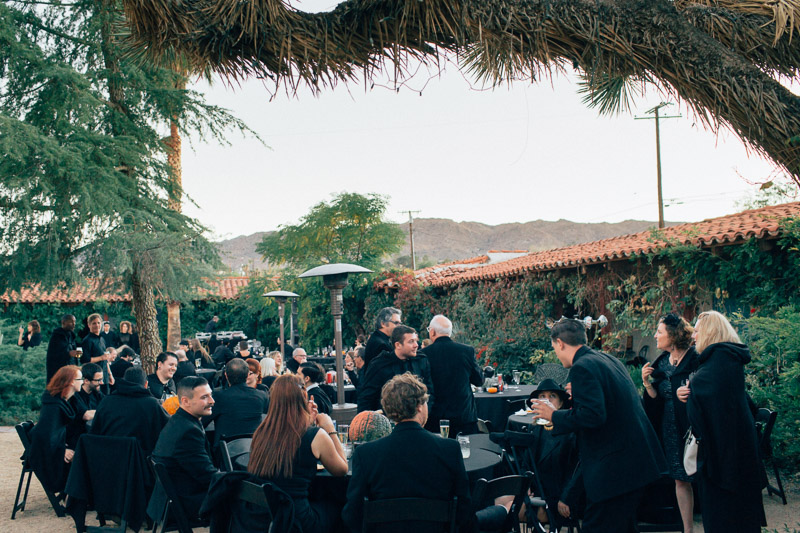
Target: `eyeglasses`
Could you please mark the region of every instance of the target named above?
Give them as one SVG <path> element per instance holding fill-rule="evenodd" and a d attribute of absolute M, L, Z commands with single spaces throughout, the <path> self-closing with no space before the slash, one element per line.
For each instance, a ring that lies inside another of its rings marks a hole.
<path fill-rule="evenodd" d="M 87 381 L 92 382 L 103 382 L 103 378 L 102 377 L 98 379 L 83 378 Z"/>
<path fill-rule="evenodd" d="M 389 322 L 394 324 L 397 325 L 401 325 L 402 323 L 403 322 L 399 321 L 390 320 Z"/>

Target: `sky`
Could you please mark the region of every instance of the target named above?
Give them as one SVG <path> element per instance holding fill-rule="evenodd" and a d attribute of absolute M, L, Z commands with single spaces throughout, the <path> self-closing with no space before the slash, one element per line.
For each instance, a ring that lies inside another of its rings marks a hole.
<path fill-rule="evenodd" d="M 485 89 L 449 62 L 442 73 L 423 67 L 397 91 L 388 80 L 377 80 L 375 87 L 355 83 L 326 90 L 316 95 L 304 87 L 290 96 L 254 78 L 233 86 L 219 79 L 211 85 L 199 81 L 192 87 L 205 94 L 208 102 L 224 107 L 246 122 L 264 141 L 231 133 L 229 147 L 193 138 L 183 141 L 183 188 L 196 205 L 184 202 L 184 211 L 210 228 L 214 241 L 278 228 L 281 224 L 294 224 L 316 204 L 341 192 L 376 193 L 390 197 L 387 219 L 404 223 L 411 209 L 415 218 L 445 218 L 490 224 L 565 219 L 577 222 L 616 222 L 628 219 L 657 220 L 655 121 L 634 119 L 668 98 L 654 90 L 635 100 L 632 112 L 604 117 L 581 102 L 576 77 L 570 72 L 532 83 L 518 82 Z M 666 221 L 693 221 L 737 212 L 736 202 L 753 195 L 759 184 L 776 176 L 775 164 L 747 151 L 743 143 L 728 130 L 706 131 L 685 106 L 677 104 L 662 109 L 662 114 L 683 116 L 661 120 L 661 157 Z"/>

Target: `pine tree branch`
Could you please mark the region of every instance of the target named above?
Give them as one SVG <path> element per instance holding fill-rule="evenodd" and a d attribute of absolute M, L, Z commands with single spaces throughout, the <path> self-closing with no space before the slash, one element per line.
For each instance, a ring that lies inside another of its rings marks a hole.
<path fill-rule="evenodd" d="M 68 40 L 75 43 L 90 47 L 95 45 L 92 42 L 79 38 L 49 27 L 43 24 L 32 16 L 23 17 L 23 22 L 52 35 Z"/>

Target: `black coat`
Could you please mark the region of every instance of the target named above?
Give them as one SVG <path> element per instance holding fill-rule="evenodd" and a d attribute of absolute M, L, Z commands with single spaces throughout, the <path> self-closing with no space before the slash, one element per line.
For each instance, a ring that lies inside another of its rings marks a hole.
<path fill-rule="evenodd" d="M 363 370 L 365 371 L 371 361 L 385 351 L 393 352 L 394 348 L 388 335 L 377 329 L 369 338 L 365 346 L 364 356 L 363 358 L 365 364 Z"/>
<path fill-rule="evenodd" d="M 327 393 L 319 386 L 318 386 L 306 391 L 310 400 L 313 399 L 318 407 L 318 412 L 329 415 L 332 415 L 332 403 Z"/>
<path fill-rule="evenodd" d="M 101 356 L 105 354 L 107 346 L 101 336 L 90 333 L 83 339 L 81 345 L 83 353 L 80 359 L 81 364 L 90 363 L 92 358 Z M 103 360 L 97 362 L 103 373 L 104 382 L 101 387 L 101 391 L 106 394 L 110 393 L 110 376 L 111 374 L 108 361 Z"/>
<path fill-rule="evenodd" d="M 671 388 L 673 397 L 672 401 L 674 408 L 678 436 L 682 439 L 687 432 L 689 427 L 686 404 L 677 399 L 675 395 L 678 388 L 682 386 L 692 373 L 697 370 L 699 357 L 694 347 L 690 347 L 673 374 L 670 379 Z M 664 411 L 665 398 L 658 394 L 654 399 L 645 391 L 643 397 L 645 411 L 662 443 L 663 443 L 662 426 L 662 419 Z M 657 390 L 659 385 L 666 377 L 663 371 L 656 370 L 651 374 L 652 384 Z M 657 368 L 662 359 L 670 357 L 669 352 L 664 352 L 653 362 L 652 367 Z"/>
<path fill-rule="evenodd" d="M 430 371 L 433 384 L 436 391 L 436 399 L 435 408 L 430 411 L 429 420 L 438 431 L 438 419 L 449 419 L 451 424 L 456 426 L 477 421 L 477 409 L 470 384 L 480 386 L 483 382 L 482 373 L 476 362 L 473 348 L 469 346 L 452 341 L 451 337 L 441 336 L 420 352 L 427 356 L 430 366 Z"/>
<path fill-rule="evenodd" d="M 40 345 L 42 341 L 41 333 L 36 332 L 29 336 L 28 332 L 25 332 L 23 336 L 23 343 L 21 346 L 24 351 L 28 351 L 28 348 L 32 348 Z"/>
<path fill-rule="evenodd" d="M 126 333 L 124 334 L 120 333 L 117 335 L 118 339 L 119 346 L 126 345 L 135 351 L 134 352 L 138 354 L 140 350 L 138 334 L 136 333 Z"/>
<path fill-rule="evenodd" d="M 624 365 L 613 357 L 582 345 L 575 354 L 569 376 L 572 385 L 573 409 L 554 411 L 553 416 L 554 434 L 576 432 L 587 500 L 594 503 L 604 501 L 641 488 L 657 479 L 667 471 L 665 459 L 656 435 L 644 412 L 641 399 Z"/>
<path fill-rule="evenodd" d="M 79 364 L 78 359 L 69 355 L 69 352 L 76 349 L 76 337 L 74 331 L 64 329 L 60 327 L 54 330 L 48 344 L 46 359 L 46 381 L 48 384 L 52 377 L 61 367 L 73 364 Z"/>
<path fill-rule="evenodd" d="M 393 377 L 407 372 L 411 372 L 421 379 L 428 389 L 429 398 L 428 403 L 429 411 L 434 409 L 434 386 L 431 377 L 430 365 L 424 353 L 418 351 L 417 356 L 402 360 L 392 351 L 387 351 L 375 358 L 370 366 L 366 367 L 366 372 L 358 394 L 358 413 L 367 410 L 373 411 L 381 408 L 380 399 L 382 386 Z"/>
<path fill-rule="evenodd" d="M 162 430 L 152 454 L 154 461 L 164 464 L 169 473 L 177 492 L 183 496 L 183 504 L 189 517 L 196 517 L 209 486 L 212 476 L 218 470 L 213 466 L 205 435 L 201 422 L 183 409 L 179 408 Z M 159 504 L 164 495 L 155 493 L 148 507 L 148 514 L 153 517 L 156 510 L 161 508 Z"/>
<path fill-rule="evenodd" d="M 119 338 L 116 332 L 112 331 L 107 332 L 101 331 L 99 335 L 103 340 L 106 347 L 113 347 L 115 348 L 121 345 L 119 342 Z"/>
<path fill-rule="evenodd" d="M 578 460 L 578 453 L 575 434 L 571 433 L 553 435 L 553 431 L 548 431 L 541 425 L 536 424 L 530 431 L 536 436 L 536 447 L 534 455 L 546 501 L 551 509 L 557 509 L 557 501 L 564 501 L 574 512 L 582 499 L 582 486 L 579 482 L 579 477 L 576 471 Z"/>
<path fill-rule="evenodd" d="M 165 384 L 161 382 L 157 374 L 154 373 L 147 376 L 148 389 L 151 395 L 158 400 L 164 400 L 169 395 L 175 395 L 177 392 L 174 380 L 172 378 Z"/>
<path fill-rule="evenodd" d="M 188 376 L 196 376 L 197 374 L 195 365 L 191 362 L 187 360 L 188 361 L 178 361 L 177 369 L 173 377 L 173 380 L 177 386 L 181 379 Z"/>
<path fill-rule="evenodd" d="M 124 378 L 125 371 L 130 368 L 133 367 L 133 363 L 124 359 L 118 357 L 110 366 L 110 370 L 116 381 L 118 382 Z"/>
<path fill-rule="evenodd" d="M 709 346 L 700 354 L 698 370 L 690 380 L 690 394 L 687 407 L 688 416 L 693 432 L 700 440 L 698 455 L 698 472 L 701 477 L 728 491 L 761 490 L 763 480 L 754 420 L 749 407 L 744 380 L 744 366 L 751 358 L 748 348 L 742 344 L 728 343 L 717 343 Z"/>
<path fill-rule="evenodd" d="M 44 487 L 52 492 L 61 492 L 64 488 L 69 470 L 69 464 L 64 462 L 64 457 L 67 446 L 67 426 L 76 419 L 76 411 L 70 403 L 59 396 L 51 396 L 48 392 L 44 392 L 41 399 L 42 405 L 38 422 L 31 431 L 31 447 L 29 455 L 31 466 Z"/>
<path fill-rule="evenodd" d="M 97 409 L 91 429 L 91 434 L 122 437 L 135 437 L 147 457 L 151 454 L 159 437 L 161 431 L 168 421 L 169 416 L 159 403 L 144 386 L 138 385 L 122 379 L 117 382 L 116 391 L 105 398 Z"/>
<path fill-rule="evenodd" d="M 268 396 L 262 391 L 249 387 L 245 384 L 241 383 L 220 391 L 214 391 L 213 395 L 215 402 L 212 408 L 212 414 L 203 418 L 203 425 L 208 426 L 213 420 L 215 424 L 214 433 L 214 446 L 218 443 L 220 437 L 247 434 L 252 434 L 261 422 L 263 414 L 268 411 L 269 403 Z"/>
<path fill-rule="evenodd" d="M 352 462 L 352 475 L 347 492 L 347 502 L 342 513 L 345 524 L 354 532 L 361 532 L 364 496 L 372 500 L 412 497 L 446 500 L 454 496 L 458 497 L 456 518 L 460 531 L 470 531 L 474 524 L 468 479 L 458 443 L 450 439 L 443 439 L 427 431 L 415 422 L 401 422 L 396 425 L 391 435 L 362 445 L 355 449 Z M 404 532 L 425 533 L 432 530 L 429 524 L 404 523 L 398 526 L 387 525 L 380 528 L 383 533 Z"/>

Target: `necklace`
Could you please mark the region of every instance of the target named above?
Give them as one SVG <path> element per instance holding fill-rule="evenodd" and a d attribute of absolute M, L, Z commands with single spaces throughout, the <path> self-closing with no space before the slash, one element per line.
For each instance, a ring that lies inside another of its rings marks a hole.
<path fill-rule="evenodd" d="M 680 356 L 680 357 L 673 359 L 673 354 L 670 354 L 670 362 L 673 366 L 677 366 L 686 354 L 688 352 L 688 348 L 684 350 Z"/>

